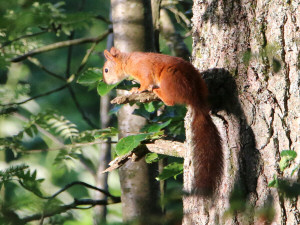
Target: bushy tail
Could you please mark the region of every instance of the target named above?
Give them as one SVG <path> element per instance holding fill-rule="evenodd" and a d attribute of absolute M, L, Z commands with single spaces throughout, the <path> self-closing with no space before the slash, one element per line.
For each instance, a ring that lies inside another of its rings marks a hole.
<path fill-rule="evenodd" d="M 195 171 L 195 192 L 205 195 L 209 195 L 213 193 L 217 187 L 218 183 L 220 182 L 223 169 L 223 155 L 221 139 L 218 131 L 210 116 L 207 111 L 202 111 L 200 106 L 192 106 L 193 112 L 192 130 L 193 134 L 192 140 L 193 144 L 194 151 L 193 160 Z"/>

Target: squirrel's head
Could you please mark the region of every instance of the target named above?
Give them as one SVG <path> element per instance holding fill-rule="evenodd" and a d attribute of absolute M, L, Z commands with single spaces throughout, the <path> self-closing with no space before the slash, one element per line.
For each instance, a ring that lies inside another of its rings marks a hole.
<path fill-rule="evenodd" d="M 122 53 L 117 49 L 113 47 L 112 47 L 110 51 L 104 50 L 104 55 L 107 60 L 104 65 L 103 68 L 103 78 L 105 83 L 110 84 L 114 84 L 126 78 L 126 75 L 122 67 Z"/>

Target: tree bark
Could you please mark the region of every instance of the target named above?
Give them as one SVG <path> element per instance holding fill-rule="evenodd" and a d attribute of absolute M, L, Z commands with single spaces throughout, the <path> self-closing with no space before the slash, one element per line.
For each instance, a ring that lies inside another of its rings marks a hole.
<path fill-rule="evenodd" d="M 158 203 L 158 183 L 155 179 L 155 172 L 157 169 L 146 163 L 143 159 L 136 162 L 128 161 L 119 170 L 122 196 L 121 194 L 123 213 L 123 218 L 124 222 L 129 222 L 135 220 L 144 225 L 146 220 L 148 224 L 158 224 L 151 221 L 152 215 L 159 214 Z M 154 48 L 154 42 L 152 21 L 151 8 L 151 1 L 141 0 L 130 0 L 126 1 L 120 0 L 111 0 L 115 47 L 119 49 L 123 52 L 142 51 L 152 51 Z M 145 125 L 146 121 L 144 118 L 132 114 L 137 107 L 136 105 L 132 106 L 126 104 L 118 111 L 118 120 L 120 133 L 119 138 L 138 133 L 140 129 Z M 124 95 L 127 91 L 118 91 L 118 95 Z"/>
<path fill-rule="evenodd" d="M 108 189 L 108 173 L 102 173 L 108 166 L 108 164 L 111 160 L 111 143 L 104 143 L 100 145 L 100 153 L 99 157 L 97 170 L 95 178 L 97 187 L 107 191 Z M 103 129 L 108 127 L 110 123 L 111 117 L 109 114 L 110 106 L 110 102 L 111 98 L 109 93 L 106 95 L 101 97 L 100 102 L 100 110 L 101 128 Z M 106 223 L 107 209 L 107 205 L 102 205 L 98 206 L 95 206 L 94 211 L 94 225 L 97 225 Z M 110 49 L 113 45 L 114 39 L 112 33 L 107 36 L 107 48 Z M 102 199 L 106 200 L 108 197 L 98 191 L 95 195 L 95 199 Z M 112 27 L 110 24 L 109 28 L 111 29 Z M 111 18 L 111 12 L 110 14 L 110 20 Z M 109 138 L 108 142 L 111 140 Z"/>
<path fill-rule="evenodd" d="M 194 211 L 191 217 L 185 216 L 184 224 L 269 224 L 273 221 L 277 224 L 299 224 L 299 212 L 300 202 L 298 198 L 290 199 L 284 198 L 276 188 L 271 188 L 267 186 L 275 174 L 280 178 L 290 178 L 292 167 L 283 172 L 279 171 L 280 151 L 290 149 L 296 151 L 299 159 L 300 152 L 299 137 L 299 75 L 300 1 L 260 1 L 235 0 L 221 1 L 211 0 L 207 1 L 195 0 L 193 8 L 193 36 L 194 40 L 193 49 L 193 63 L 204 75 L 210 90 L 213 109 L 214 118 L 223 139 L 223 147 L 225 163 L 224 174 L 219 191 L 214 199 L 203 200 L 196 196 L 191 199 L 184 199 L 184 213 Z M 228 210 L 236 196 L 245 203 L 244 208 L 237 209 L 231 216 L 224 216 L 225 211 Z M 276 216 L 269 218 L 263 218 L 262 211 L 267 208 L 274 210 Z M 191 171 L 185 170 L 185 188 Z M 291 178 L 299 182 L 299 175 L 297 170 Z"/>

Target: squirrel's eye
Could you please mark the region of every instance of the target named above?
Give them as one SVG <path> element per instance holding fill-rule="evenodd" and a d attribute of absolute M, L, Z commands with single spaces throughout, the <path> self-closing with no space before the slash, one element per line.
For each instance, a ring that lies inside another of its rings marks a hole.
<path fill-rule="evenodd" d="M 108 71 L 107 67 L 106 69 L 105 67 L 105 73 L 109 72 Z"/>

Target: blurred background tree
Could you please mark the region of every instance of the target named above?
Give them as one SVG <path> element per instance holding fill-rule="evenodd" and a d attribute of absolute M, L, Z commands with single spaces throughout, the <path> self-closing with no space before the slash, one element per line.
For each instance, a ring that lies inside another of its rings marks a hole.
<path fill-rule="evenodd" d="M 103 50 L 112 45 L 109 36 L 112 32 L 110 17 L 110 1 L 103 0 L 95 1 L 89 0 L 75 1 L 43 1 L 17 0 L 7 1 L 1 0 L 0 39 L 0 166 L 1 172 L 0 191 L 0 224 L 9 224 L 93 224 L 93 214 L 95 224 L 122 224 L 122 211 L 119 198 L 121 191 L 117 172 L 113 171 L 101 178 L 100 173 L 110 160 L 110 147 L 112 143 L 112 155 L 115 156 L 115 145 L 118 133 L 116 116 L 119 106 L 110 107 L 107 97 L 98 97 L 103 92 L 101 68 L 104 62 Z M 160 28 L 164 36 L 158 36 L 159 49 L 162 53 L 179 55 L 178 49 L 184 49 L 186 59 L 191 48 L 190 23 L 192 1 L 162 1 L 157 10 L 164 10 Z M 160 118 L 155 118 L 156 110 L 162 106 L 158 104 L 150 104 L 135 113 L 146 118 L 153 126 L 156 122 L 171 120 L 166 127 L 162 127 L 166 133 L 172 133 L 174 137 L 185 138 L 182 119 L 185 112 L 184 108 L 168 108 Z M 182 175 L 173 180 L 171 173 L 166 196 L 161 201 L 164 206 L 166 215 L 170 212 L 179 215 L 179 222 L 182 213 L 181 192 Z M 173 162 L 181 164 L 183 160 L 171 158 L 169 162 Z M 94 211 L 90 208 L 96 205 L 100 207 Z M 112 118 L 105 118 L 108 114 Z M 105 148 L 109 149 L 103 154 Z"/>

